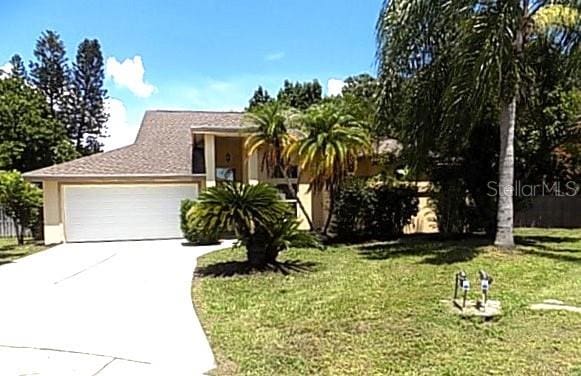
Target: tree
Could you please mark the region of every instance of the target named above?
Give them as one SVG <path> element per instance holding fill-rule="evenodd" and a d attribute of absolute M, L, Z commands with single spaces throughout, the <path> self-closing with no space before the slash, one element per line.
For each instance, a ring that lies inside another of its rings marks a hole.
<path fill-rule="evenodd" d="M 296 137 L 291 134 L 288 124 L 293 112 L 286 109 L 277 101 L 273 101 L 263 105 L 246 114 L 245 119 L 250 135 L 246 138 L 245 147 L 248 157 L 262 149 L 264 152 L 262 156 L 261 165 L 262 170 L 272 177 L 279 176 L 286 180 L 288 190 L 296 201 L 308 222 L 311 230 L 314 228 L 312 221 L 303 204 L 297 194 L 296 190 L 291 182 L 288 169 L 292 167 L 291 158 L 285 155 L 285 151 L 292 143 L 296 141 Z M 296 180 L 300 182 L 300 172 Z"/>
<path fill-rule="evenodd" d="M 377 103 L 379 92 L 379 85 L 377 79 L 368 74 L 364 73 L 355 76 L 351 76 L 345 79 L 345 85 L 342 90 L 342 97 L 340 100 L 345 107 L 345 111 L 353 115 L 357 118 L 363 120 L 364 124 L 368 126 L 371 133 L 376 136 L 389 136 L 380 131 L 377 118 Z"/>
<path fill-rule="evenodd" d="M 317 79 L 310 82 L 306 82 L 302 83 L 298 82 L 294 83 L 294 84 L 287 80 L 284 80 L 283 87 L 278 93 L 277 100 L 283 104 L 300 110 L 304 110 L 317 103 L 321 102 L 322 98 L 322 87 Z"/>
<path fill-rule="evenodd" d="M 50 109 L 45 98 L 40 91 L 27 85 L 22 78 L 10 78 L 0 80 L 0 170 L 17 170 L 23 172 L 47 166 L 74 158 L 76 154 L 61 125 L 50 116 Z"/>
<path fill-rule="evenodd" d="M 287 155 L 296 155 L 300 170 L 309 171 L 311 187 L 317 193 L 328 189 L 330 200 L 330 209 L 323 230 L 323 234 L 327 235 L 329 226 L 334 212 L 336 192 L 340 184 L 348 174 L 349 170 L 355 167 L 358 158 L 371 152 L 371 142 L 369 134 L 361 122 L 355 119 L 352 115 L 343 113 L 340 107 L 333 103 L 324 103 L 313 106 L 297 119 L 305 135 L 287 149 Z"/>
<path fill-rule="evenodd" d="M 278 254 L 283 250 L 293 245 L 300 246 L 316 246 L 319 242 L 309 233 L 298 230 L 298 222 L 291 212 L 287 204 L 279 198 L 277 189 L 265 183 L 250 185 L 229 182 L 206 190 L 199 196 L 198 201 L 191 209 L 187 215 L 191 228 L 196 228 L 207 233 L 221 233 L 227 231 L 233 231 L 240 242 L 247 250 L 248 263 L 254 268 L 262 269 L 271 264 L 275 264 Z"/>
<path fill-rule="evenodd" d="M 70 76 L 64 44 L 57 33 L 50 30 L 43 32 L 37 41 L 34 51 L 36 62 L 31 62 L 30 67 L 30 76 L 32 84 L 44 93 L 49 104 L 54 119 L 60 119 L 61 112 L 65 104 L 65 95 L 69 82 Z"/>
<path fill-rule="evenodd" d="M 255 91 L 252 97 L 249 101 L 249 105 L 248 106 L 247 111 L 251 111 L 260 106 L 271 102 L 274 100 L 270 95 L 266 89 L 265 88 L 264 90 L 262 86 L 259 86 Z"/>
<path fill-rule="evenodd" d="M 13 77 L 17 77 L 21 78 L 25 80 L 27 79 L 27 75 L 25 67 L 22 59 L 19 54 L 14 54 L 11 58 L 9 62 L 10 63 L 12 68 L 11 69 L 10 75 Z"/>
<path fill-rule="evenodd" d="M 16 228 L 18 245 L 23 245 L 25 230 L 31 227 L 39 220 L 40 212 L 42 205 L 42 191 L 37 187 L 25 181 L 19 172 L 15 171 L 8 172 L 4 171 L 0 173 L 0 205 L 13 220 Z"/>
<path fill-rule="evenodd" d="M 461 0 L 452 2 L 424 0 L 402 1 L 385 2 L 377 24 L 378 54 L 383 109 L 389 113 L 391 100 L 405 89 L 412 96 L 412 105 L 407 110 L 414 112 L 412 130 L 403 131 L 418 156 L 426 153 L 435 140 L 445 142 L 451 146 L 464 144 L 471 127 L 492 107 L 493 113 L 497 113 L 500 132 L 498 208 L 495 245 L 505 248 L 514 246 L 513 224 L 514 139 L 517 108 L 525 88 L 531 77 L 525 51 L 533 41 L 542 37 L 566 56 L 577 50 L 579 39 L 579 1 L 548 2 L 523 0 L 489 1 Z M 414 101 L 421 105 L 413 106 Z"/>
<path fill-rule="evenodd" d="M 107 91 L 103 89 L 104 73 L 103 58 L 98 40 L 85 39 L 78 47 L 75 63 L 73 65 L 70 87 L 66 96 L 66 112 L 67 132 L 77 151 L 82 155 L 88 155 L 102 151 L 102 145 L 98 139 L 105 134 L 108 115 L 105 110 L 104 103 Z"/>

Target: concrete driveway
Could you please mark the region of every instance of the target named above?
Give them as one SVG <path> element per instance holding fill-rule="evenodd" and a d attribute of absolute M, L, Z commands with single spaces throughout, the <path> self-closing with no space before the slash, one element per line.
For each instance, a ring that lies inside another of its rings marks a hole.
<path fill-rule="evenodd" d="M 122 375 L 196 375 L 204 373 L 215 366 L 212 352 L 191 304 L 191 280 L 197 257 L 205 253 L 232 246 L 230 241 L 217 246 L 197 247 L 182 246 L 180 240 L 149 241 L 64 244 L 0 267 L 0 375 L 103 376 Z"/>

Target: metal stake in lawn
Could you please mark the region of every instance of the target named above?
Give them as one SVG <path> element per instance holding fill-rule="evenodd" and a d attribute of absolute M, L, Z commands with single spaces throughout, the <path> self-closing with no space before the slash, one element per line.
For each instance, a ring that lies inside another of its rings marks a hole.
<path fill-rule="evenodd" d="M 488 300 L 488 293 L 491 285 L 494 279 L 483 270 L 479 270 L 479 275 L 482 293 L 482 306 L 486 307 L 485 306 Z"/>
<path fill-rule="evenodd" d="M 456 273 L 455 279 L 454 300 L 455 304 L 456 303 L 458 296 L 458 290 L 459 288 L 463 290 L 463 301 L 461 309 L 465 309 L 467 294 L 470 288 L 470 283 L 468 278 L 465 272 L 463 271 L 459 271 L 461 272 Z"/>

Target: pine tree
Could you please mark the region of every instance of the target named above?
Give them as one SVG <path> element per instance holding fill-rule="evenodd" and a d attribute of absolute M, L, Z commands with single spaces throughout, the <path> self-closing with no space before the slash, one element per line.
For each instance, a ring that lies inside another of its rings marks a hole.
<path fill-rule="evenodd" d="M 277 99 L 282 103 L 297 109 L 304 110 L 308 108 L 312 105 L 318 103 L 322 100 L 322 87 L 316 79 L 311 82 L 300 83 L 300 82 L 293 83 L 287 80 L 284 81 L 282 89 L 278 92 Z"/>
<path fill-rule="evenodd" d="M 36 62 L 31 62 L 30 67 L 30 73 L 31 83 L 40 90 L 46 97 L 52 112 L 54 119 L 62 120 L 62 110 L 64 102 L 64 98 L 69 80 L 69 71 L 64 44 L 56 32 L 48 30 L 42 33 L 36 44 L 34 51 Z"/>
<path fill-rule="evenodd" d="M 66 108 L 67 116 L 67 132 L 76 149 L 80 154 L 85 155 L 96 153 L 102 151 L 102 145 L 98 139 L 105 135 L 108 116 L 105 110 L 104 102 L 107 92 L 103 89 L 104 73 L 104 63 L 99 41 L 95 39 L 93 40 L 85 39 L 79 46 L 73 67 L 70 87 L 68 91 Z"/>
<path fill-rule="evenodd" d="M 18 77 L 23 79 L 26 80 L 27 76 L 26 70 L 22 59 L 20 55 L 16 54 L 14 55 L 13 55 L 9 62 L 12 66 L 10 74 L 13 77 Z"/>
<path fill-rule="evenodd" d="M 247 109 L 248 111 L 255 109 L 255 108 L 267 103 L 271 102 L 274 100 L 270 95 L 266 89 L 265 88 L 264 90 L 262 86 L 259 86 L 255 91 L 252 97 L 249 101 L 249 105 Z"/>

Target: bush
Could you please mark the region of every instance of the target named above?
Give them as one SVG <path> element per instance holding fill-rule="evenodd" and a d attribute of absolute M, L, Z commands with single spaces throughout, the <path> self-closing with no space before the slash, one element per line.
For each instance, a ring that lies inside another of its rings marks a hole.
<path fill-rule="evenodd" d="M 298 229 L 300 223 L 291 212 L 286 202 L 280 199 L 277 189 L 267 184 L 247 185 L 236 183 L 223 183 L 218 186 L 209 188 L 200 195 L 199 200 L 187 210 L 186 218 L 191 228 L 200 229 L 200 232 L 214 232 L 221 233 L 227 231 L 233 231 L 240 243 L 246 247 L 248 262 L 252 267 L 261 268 L 269 264 L 274 264 L 279 253 L 292 246 L 318 246 L 318 241 L 312 234 Z"/>
<path fill-rule="evenodd" d="M 197 245 L 206 245 L 218 243 L 220 234 L 218 232 L 204 231 L 198 226 L 196 227 L 192 222 L 187 220 L 187 213 L 198 203 L 194 200 L 186 199 L 181 202 L 180 213 L 180 222 L 181 230 L 185 238 L 189 243 Z"/>
<path fill-rule="evenodd" d="M 417 190 L 410 187 L 401 187 L 384 184 L 371 185 L 363 179 L 354 178 L 347 181 L 340 187 L 337 197 L 334 225 L 334 232 L 339 240 L 353 240 L 374 238 L 379 239 L 387 239 L 397 237 L 401 235 L 405 226 L 411 223 L 411 218 L 418 213 L 418 205 Z"/>
<path fill-rule="evenodd" d="M 31 227 L 40 221 L 40 210 L 42 206 L 42 191 L 37 187 L 25 181 L 20 173 L 16 171 L 4 171 L 0 173 L 0 204 L 5 210 L 8 216 L 13 219 L 16 227 L 18 244 L 20 245 L 24 244 L 24 234 L 26 229 Z"/>

